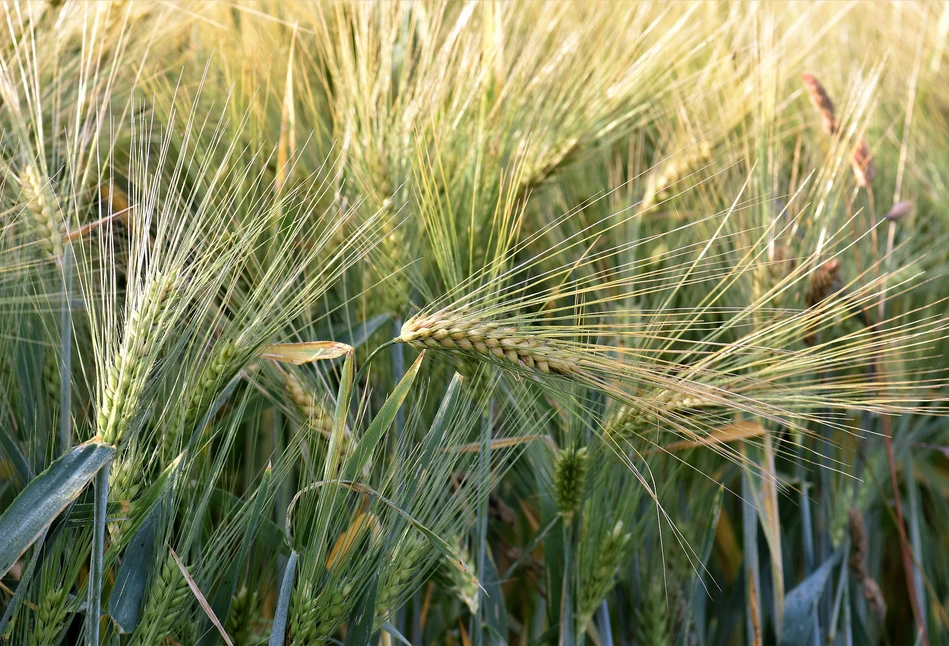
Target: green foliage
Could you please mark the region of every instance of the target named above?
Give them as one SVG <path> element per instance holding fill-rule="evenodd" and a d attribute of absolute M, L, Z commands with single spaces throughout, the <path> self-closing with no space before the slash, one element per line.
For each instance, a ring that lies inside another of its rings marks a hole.
<path fill-rule="evenodd" d="M 0 641 L 12 644 L 219 644 L 254 644 L 579 644 L 942 643 L 949 639 L 949 477 L 945 462 L 949 335 L 949 181 L 949 8 L 939 4 L 772 4 L 347 2 L 56 2 L 4 3 L 0 43 L 0 533 Z"/>

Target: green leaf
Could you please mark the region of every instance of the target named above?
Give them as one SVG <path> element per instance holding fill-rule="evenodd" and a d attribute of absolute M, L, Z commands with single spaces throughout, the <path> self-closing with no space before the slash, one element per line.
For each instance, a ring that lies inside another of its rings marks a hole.
<path fill-rule="evenodd" d="M 29 589 L 29 585 L 36 570 L 48 552 L 48 546 L 45 550 L 43 545 L 50 546 L 55 544 L 64 528 L 68 526 L 66 522 L 74 508 L 74 506 L 65 511 L 56 522 L 51 525 L 51 529 L 45 531 L 36 542 L 36 549 L 26 569 L 23 573 L 12 598 L 8 604 L 0 623 L 0 638 L 4 637 L 10 623 Z"/>
<path fill-rule="evenodd" d="M 786 595 L 784 619 L 781 640 L 782 646 L 789 646 L 806 645 L 811 635 L 811 629 L 815 614 L 815 610 L 824 590 L 833 568 L 841 557 L 842 551 L 839 547 L 834 554 L 801 583 Z"/>
<path fill-rule="evenodd" d="M 93 538 L 93 543 L 91 552 L 86 619 L 86 633 L 88 646 L 98 646 L 100 641 L 100 625 L 102 584 L 105 550 L 104 543 L 109 485 L 110 462 L 106 462 L 97 472 L 95 480 L 95 492 Z"/>
<path fill-rule="evenodd" d="M 441 441 L 445 437 L 448 425 L 452 418 L 464 378 L 460 374 L 455 373 L 440 404 L 431 428 L 424 438 L 421 457 L 419 464 L 423 465 L 430 465 Z M 411 484 L 407 487 L 399 499 L 403 503 L 414 498 L 417 486 L 417 480 L 413 480 Z"/>
<path fill-rule="evenodd" d="M 129 633 L 135 630 L 141 618 L 142 603 L 154 559 L 154 531 L 156 516 L 158 512 L 156 507 L 143 521 L 131 540 L 122 560 L 109 601 L 109 614 L 118 627 L 120 633 Z"/>
<path fill-rule="evenodd" d="M 292 593 L 296 565 L 299 554 L 295 551 L 291 551 L 281 584 L 270 637 L 268 646 L 284 646 L 289 609 Z"/>
<path fill-rule="evenodd" d="M 508 643 L 508 626 L 504 596 L 494 559 L 488 553 L 484 561 L 484 568 L 481 575 L 485 592 L 482 596 L 483 617 L 486 629 L 487 643 L 491 646 L 502 646 Z"/>
<path fill-rule="evenodd" d="M 375 615 L 379 573 L 378 567 L 374 573 L 371 580 L 352 610 L 348 619 L 348 630 L 346 638 L 346 646 L 369 646 L 374 630 Z"/>
<path fill-rule="evenodd" d="M 390 622 L 387 621 L 382 624 L 382 630 L 388 633 L 398 642 L 406 646 L 413 646 L 404 635 L 395 628 Z"/>
<path fill-rule="evenodd" d="M 365 434 L 362 436 L 347 460 L 343 472 L 342 479 L 346 480 L 354 478 L 363 470 L 386 430 L 390 428 L 399 410 L 408 394 L 418 373 L 424 355 L 423 351 L 387 399 L 371 423 Z"/>
<path fill-rule="evenodd" d="M 33 543 L 45 529 L 82 491 L 103 465 L 110 461 L 116 451 L 112 446 L 99 442 L 88 442 L 74 448 L 54 462 L 42 473 L 31 480 L 0 518 L 0 536 L 5 537 L 0 547 L 0 576 L 5 575 L 17 560 Z"/>
<path fill-rule="evenodd" d="M 109 601 L 109 613 L 118 626 L 120 633 L 132 632 L 137 627 L 141 617 L 142 601 L 153 564 L 155 526 L 160 510 L 159 506 L 168 484 L 176 473 L 185 456 L 184 451 L 168 465 L 155 481 L 135 503 L 123 535 L 131 535 Z M 109 549 L 118 549 L 119 545 L 114 545 Z"/>
<path fill-rule="evenodd" d="M 354 352 L 349 352 L 346 357 L 341 374 L 336 407 L 334 415 L 333 424 L 324 469 L 324 481 L 336 476 L 342 447 L 342 443 L 346 430 L 346 421 L 348 416 L 351 399 L 355 383 L 354 377 L 355 361 Z"/>
<path fill-rule="evenodd" d="M 330 325 L 323 327 L 320 331 L 319 338 L 332 338 L 339 342 L 346 344 L 354 348 L 358 348 L 362 345 L 379 329 L 392 317 L 387 314 L 380 314 L 355 324 L 351 327 L 347 329 L 339 329 Z"/>
<path fill-rule="evenodd" d="M 0 447 L 13 467 L 19 487 L 25 486 L 33 477 L 33 472 L 20 448 L 12 436 L 4 428 L 0 428 Z"/>
<path fill-rule="evenodd" d="M 44 543 L 47 536 L 48 528 L 44 528 L 40 535 L 36 541 L 36 547 L 32 556 L 26 568 L 23 572 L 18 583 L 12 598 L 7 606 L 0 622 L 0 638 L 8 637 L 5 634 L 10 623 L 18 608 L 30 587 L 31 581 L 41 554 Z"/>
<path fill-rule="evenodd" d="M 283 529 L 271 520 L 266 518 L 260 518 L 258 532 L 259 538 L 266 546 L 289 557 L 291 551 L 286 542 L 286 535 Z M 212 500 L 220 509 L 227 509 L 241 504 L 240 498 L 222 488 L 215 488 L 212 492 Z"/>

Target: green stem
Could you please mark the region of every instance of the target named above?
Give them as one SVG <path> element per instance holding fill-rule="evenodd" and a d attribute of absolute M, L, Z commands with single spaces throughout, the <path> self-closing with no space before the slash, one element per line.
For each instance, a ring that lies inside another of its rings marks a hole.
<path fill-rule="evenodd" d="M 396 337 L 384 343 L 373 350 L 366 359 L 365 361 L 356 374 L 355 383 L 358 383 L 363 376 L 373 358 L 383 350 L 401 341 L 400 337 Z"/>
<path fill-rule="evenodd" d="M 98 646 L 100 639 L 101 595 L 103 572 L 104 542 L 109 486 L 109 476 L 111 462 L 106 462 L 97 472 L 95 482 L 94 521 L 94 531 L 90 567 L 88 595 L 88 604 L 86 618 L 87 626 L 86 630 L 87 642 L 90 646 Z"/>

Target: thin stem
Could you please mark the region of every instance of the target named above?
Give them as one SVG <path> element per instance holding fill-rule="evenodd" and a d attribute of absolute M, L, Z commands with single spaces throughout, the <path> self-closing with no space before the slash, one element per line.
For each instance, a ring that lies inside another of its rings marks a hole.
<path fill-rule="evenodd" d="M 882 418 L 883 433 L 896 515 L 896 523 L 899 536 L 904 576 L 915 623 L 923 646 L 929 646 L 928 634 L 923 615 L 921 604 L 917 591 L 915 572 L 910 543 L 906 533 L 900 493 L 892 435 L 892 422 L 889 414 L 883 413 Z M 878 333 L 882 336 L 885 332 L 885 302 L 886 282 L 881 287 L 878 303 Z M 885 397 L 887 382 L 885 363 L 881 357 L 876 360 L 876 373 L 881 392 L 881 397 Z M 888 267 L 891 261 L 892 248 L 895 235 L 895 222 L 890 220 L 885 261 Z M 873 192 L 868 189 L 872 216 L 873 208 Z"/>
<path fill-rule="evenodd" d="M 100 641 L 100 627 L 102 580 L 103 576 L 104 541 L 109 485 L 110 462 L 106 462 L 96 474 L 95 485 L 94 516 L 94 531 L 90 567 L 88 595 L 88 604 L 86 616 L 87 628 L 86 627 L 87 643 L 91 646 L 98 646 Z"/>
<path fill-rule="evenodd" d="M 401 339 L 398 336 L 382 344 L 373 350 L 368 356 L 356 374 L 355 381 L 358 384 L 363 376 L 373 358 L 383 350 L 397 343 L 401 343 Z"/>

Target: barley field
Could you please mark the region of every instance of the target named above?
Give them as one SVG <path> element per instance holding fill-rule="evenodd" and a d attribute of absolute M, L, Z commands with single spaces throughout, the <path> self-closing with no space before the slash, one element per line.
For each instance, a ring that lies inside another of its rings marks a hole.
<path fill-rule="evenodd" d="M 933 2 L 405 2 L 5 0 L 0 18 L 0 644 L 35 646 L 315 645 L 588 646 L 949 645 L 949 4 Z"/>

